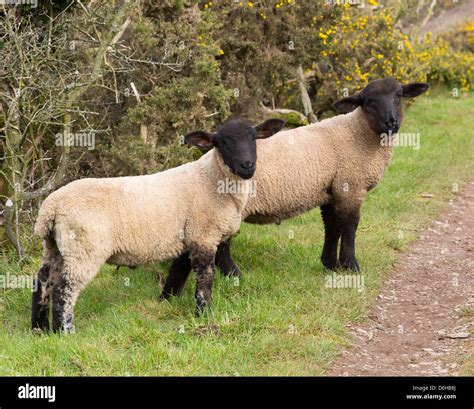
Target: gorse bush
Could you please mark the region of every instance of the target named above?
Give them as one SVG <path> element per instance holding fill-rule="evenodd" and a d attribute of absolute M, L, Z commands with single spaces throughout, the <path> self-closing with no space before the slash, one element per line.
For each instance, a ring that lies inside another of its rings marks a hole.
<path fill-rule="evenodd" d="M 143 106 L 130 108 L 126 122 L 135 126 L 145 118 L 158 138 L 158 144 L 167 144 L 173 138 L 194 127 L 211 127 L 231 115 L 240 115 L 252 118 L 262 104 L 302 111 L 297 79 L 297 69 L 301 66 L 304 70 L 314 111 L 319 115 L 330 115 L 332 102 L 343 94 L 361 88 L 373 79 L 390 76 L 402 81 L 420 81 L 443 82 L 468 92 L 472 85 L 473 54 L 467 49 L 455 49 L 444 38 L 433 38 L 429 33 L 419 40 L 411 38 L 402 31 L 396 6 L 379 7 L 376 1 L 369 2 L 364 8 L 338 2 L 333 3 L 287 0 L 262 2 L 176 2 L 173 9 L 176 21 L 186 20 L 187 24 L 171 24 L 178 33 L 171 36 L 192 52 L 188 67 L 159 86 L 155 86 Z M 140 23 L 155 28 L 150 36 L 159 36 L 162 44 L 169 36 L 169 27 L 158 21 L 163 12 L 155 9 L 153 13 L 144 14 Z"/>
<path fill-rule="evenodd" d="M 448 32 L 441 35 L 449 44 L 454 50 L 474 53 L 474 20 L 471 20 L 461 24 L 453 30 L 448 31 Z"/>
<path fill-rule="evenodd" d="M 470 91 L 473 82 L 472 69 L 474 65 L 474 56 L 471 51 L 455 50 L 442 38 L 433 39 L 431 33 L 427 33 L 420 41 L 412 40 L 397 27 L 393 9 L 378 9 L 368 13 L 362 9 L 355 9 L 346 4 L 338 8 L 336 17 L 328 21 L 325 15 L 314 16 L 314 26 L 319 28 L 319 36 L 324 44 L 319 59 L 320 63 L 327 68 L 321 79 L 322 85 L 317 94 L 320 100 L 331 100 L 335 99 L 334 90 L 353 90 L 365 86 L 369 81 L 377 78 L 389 76 L 403 82 L 415 81 L 445 82 L 464 91 Z M 314 103 L 318 105 L 318 97 Z"/>

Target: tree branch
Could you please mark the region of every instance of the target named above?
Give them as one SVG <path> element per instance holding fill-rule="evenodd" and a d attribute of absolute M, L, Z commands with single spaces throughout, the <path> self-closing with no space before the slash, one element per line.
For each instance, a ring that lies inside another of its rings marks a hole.
<path fill-rule="evenodd" d="M 298 70 L 298 77 L 299 79 L 298 84 L 301 96 L 302 105 L 303 105 L 304 112 L 310 123 L 319 122 L 315 114 L 314 114 L 310 98 L 306 87 L 306 83 L 304 73 L 301 65 L 299 65 Z"/>

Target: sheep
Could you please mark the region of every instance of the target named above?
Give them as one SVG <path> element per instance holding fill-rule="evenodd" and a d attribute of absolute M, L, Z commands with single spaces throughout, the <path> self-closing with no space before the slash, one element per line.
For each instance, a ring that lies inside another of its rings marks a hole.
<path fill-rule="evenodd" d="M 162 172 L 144 176 L 77 180 L 59 189 L 47 197 L 41 206 L 35 226 L 35 234 L 43 239 L 44 257 L 35 280 L 32 301 L 32 329 L 49 331 L 49 306 L 52 298 L 52 331 L 68 333 L 73 331 L 74 306 L 81 290 L 90 282 L 104 263 L 127 266 L 134 266 L 175 257 L 185 253 L 196 274 L 196 314 L 202 313 L 210 303 L 213 277 L 213 262 L 218 243 L 238 232 L 241 221 L 241 213 L 248 198 L 249 185 L 256 168 L 256 139 L 268 137 L 279 130 L 282 126 L 279 120 L 269 120 L 255 128 L 246 122 L 236 120 L 227 122 L 213 134 L 201 131 L 191 132 L 185 136 L 185 143 L 205 149 L 215 148 L 196 161 Z M 241 187 L 228 192 L 216 189 L 224 181 L 236 184 Z"/>
<path fill-rule="evenodd" d="M 325 231 L 325 235 L 321 261 L 326 268 L 333 270 L 341 267 L 359 272 L 359 265 L 355 257 L 355 237 L 359 221 L 361 207 L 366 193 L 376 186 L 392 158 L 392 144 L 383 142 L 397 134 L 403 118 L 401 97 L 416 97 L 429 89 L 429 83 L 413 83 L 402 85 L 390 78 L 371 81 L 363 90 L 335 102 L 333 107 L 345 113 L 314 124 L 280 132 L 268 140 L 262 140 L 257 143 L 258 155 L 258 168 L 253 179 L 257 187 L 257 195 L 249 199 L 243 211 L 242 218 L 245 222 L 257 224 L 278 223 L 320 205 Z M 168 292 L 173 292 L 173 286 L 182 286 L 189 273 L 189 266 L 184 256 L 173 261 L 165 287 Z M 239 275 L 240 271 L 230 256 L 230 239 L 224 241 L 218 246 L 215 262 L 224 275 Z M 337 254 L 339 240 L 341 240 L 339 260 Z"/>

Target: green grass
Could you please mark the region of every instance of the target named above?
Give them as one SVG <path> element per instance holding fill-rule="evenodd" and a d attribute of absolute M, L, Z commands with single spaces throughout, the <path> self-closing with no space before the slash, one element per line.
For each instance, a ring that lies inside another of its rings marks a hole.
<path fill-rule="evenodd" d="M 454 99 L 444 90 L 437 90 L 433 95 L 421 97 L 407 112 L 402 132 L 421 132 L 421 147 L 418 151 L 408 147 L 396 148 L 393 162 L 379 186 L 367 196 L 357 239 L 357 253 L 365 278 L 365 290 L 360 293 L 352 289 L 329 289 L 324 286 L 325 273 L 319 260 L 322 246 L 323 233 L 319 209 L 314 210 L 277 226 L 260 226 L 244 225 L 235 241 L 234 254 L 245 275 L 239 282 L 217 276 L 213 294 L 213 312 L 205 319 L 194 319 L 193 281 L 189 281 L 182 298 L 160 303 L 156 272 L 166 273 L 166 263 L 135 270 L 104 268 L 81 295 L 76 308 L 76 334 L 69 336 L 35 336 L 30 331 L 30 290 L 0 290 L 0 374 L 10 375 L 322 375 L 340 350 L 349 345 L 345 324 L 364 317 L 376 294 L 384 276 L 389 272 L 397 256 L 416 235 L 416 229 L 427 223 L 442 210 L 449 198 L 454 197 L 453 184 L 461 185 L 474 176 L 473 96 Z M 5 257 L 0 262 L 0 270 L 17 273 L 21 270 Z M 36 257 L 22 272 L 33 274 L 40 264 Z M 422 191 L 432 193 L 434 198 L 421 198 Z"/>
<path fill-rule="evenodd" d="M 466 376 L 470 375 L 470 376 L 474 375 L 474 339 L 473 341 L 474 334 L 474 330 L 472 327 L 470 330 L 470 338 L 467 345 L 470 350 L 468 357 L 462 356 L 458 359 L 458 362 L 461 366 L 459 373 Z M 470 306 L 465 308 L 461 312 L 461 316 L 466 317 L 470 319 L 474 319 L 474 306 Z"/>

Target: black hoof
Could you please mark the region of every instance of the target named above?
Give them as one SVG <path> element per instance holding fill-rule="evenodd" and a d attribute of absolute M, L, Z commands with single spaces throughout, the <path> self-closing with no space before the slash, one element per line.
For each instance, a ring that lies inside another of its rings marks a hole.
<path fill-rule="evenodd" d="M 37 332 L 39 331 L 48 333 L 50 329 L 49 318 L 47 312 L 42 311 L 44 312 L 41 312 L 39 317 L 34 319 L 32 325 L 32 330 Z"/>
<path fill-rule="evenodd" d="M 354 259 L 352 260 L 347 260 L 343 262 L 341 262 L 341 267 L 355 272 L 359 272 L 360 270 L 360 268 L 358 262 Z"/>
<path fill-rule="evenodd" d="M 58 328 L 53 328 L 53 333 L 57 333 L 61 335 L 67 335 L 76 333 L 74 325 L 64 325 Z"/>
<path fill-rule="evenodd" d="M 40 328 L 35 327 L 33 328 L 32 329 L 33 334 L 38 336 L 45 335 L 49 333 L 49 329 L 48 331 L 46 331 Z"/>
<path fill-rule="evenodd" d="M 206 316 L 211 307 L 208 306 L 196 306 L 195 313 L 195 317 L 198 318 Z"/>
<path fill-rule="evenodd" d="M 324 267 L 328 269 L 333 271 L 337 270 L 340 266 L 339 262 L 338 261 L 333 259 L 329 260 L 330 259 L 321 258 L 321 261 Z"/>
<path fill-rule="evenodd" d="M 196 298 L 197 302 L 195 312 L 195 316 L 197 317 L 205 316 L 210 309 L 210 302 L 209 302 L 202 297 L 201 296 L 197 296 Z"/>

